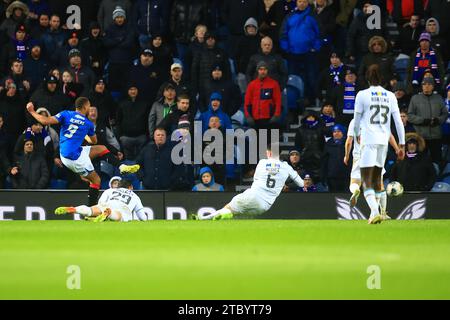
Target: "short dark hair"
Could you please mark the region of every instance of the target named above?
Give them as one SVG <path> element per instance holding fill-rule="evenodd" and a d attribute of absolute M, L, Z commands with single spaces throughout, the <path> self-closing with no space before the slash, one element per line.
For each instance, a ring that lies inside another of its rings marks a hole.
<path fill-rule="evenodd" d="M 56 17 L 60 19 L 61 21 L 61 18 L 58 14 L 54 13 L 52 15 L 51 13 L 50 20 L 54 17 Z"/>
<path fill-rule="evenodd" d="M 163 127 L 159 127 L 161 126 L 157 127 L 156 127 L 154 131 L 155 133 L 158 129 L 160 131 L 164 131 L 167 135 L 167 130 Z"/>
<path fill-rule="evenodd" d="M 119 188 L 123 188 L 128 189 L 131 185 L 132 187 L 132 185 L 131 181 L 126 179 L 123 179 L 119 181 L 119 185 L 118 186 Z"/>
<path fill-rule="evenodd" d="M 78 109 L 82 109 L 84 106 L 85 105 L 89 102 L 89 99 L 85 97 L 80 97 L 75 100 L 75 108 Z"/>
<path fill-rule="evenodd" d="M 177 101 L 180 101 L 184 99 L 190 100 L 190 99 L 189 95 L 188 95 L 184 93 L 181 94 L 177 96 Z"/>

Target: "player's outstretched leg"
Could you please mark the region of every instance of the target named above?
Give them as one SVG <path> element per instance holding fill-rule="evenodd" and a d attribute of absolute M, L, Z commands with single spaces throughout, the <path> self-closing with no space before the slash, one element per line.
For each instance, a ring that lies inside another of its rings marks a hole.
<path fill-rule="evenodd" d="M 75 207 L 60 207 L 56 208 L 54 213 L 57 215 L 72 214 L 78 213 L 77 212 Z"/>
<path fill-rule="evenodd" d="M 140 170 L 140 165 L 136 164 L 134 165 L 130 165 L 120 164 L 120 162 L 105 146 L 101 145 L 95 145 L 97 146 L 92 146 L 90 152 L 90 157 L 91 159 L 100 158 L 104 158 L 107 162 L 116 167 L 118 167 L 121 174 L 131 174 L 136 172 Z"/>
<path fill-rule="evenodd" d="M 212 214 L 205 217 L 200 217 L 200 220 L 227 220 L 232 219 L 234 215 L 233 214 L 229 206 L 227 204 L 225 207 L 217 211 Z"/>

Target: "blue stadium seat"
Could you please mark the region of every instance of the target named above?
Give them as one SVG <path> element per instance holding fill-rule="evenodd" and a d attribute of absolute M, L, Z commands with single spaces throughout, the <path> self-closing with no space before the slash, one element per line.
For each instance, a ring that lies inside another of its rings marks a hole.
<path fill-rule="evenodd" d="M 450 163 L 447 163 L 447 164 L 443 170 L 442 174 L 445 175 L 450 175 Z"/>
<path fill-rule="evenodd" d="M 431 191 L 432 192 L 450 192 L 450 184 L 449 184 L 445 182 L 436 182 Z"/>
<path fill-rule="evenodd" d="M 110 178 L 114 176 L 115 174 L 115 167 L 109 163 L 105 161 L 102 160 L 100 163 L 100 172 L 106 176 Z"/>
<path fill-rule="evenodd" d="M 450 185 L 450 175 L 445 176 L 442 180 L 442 182 L 446 183 Z"/>
<path fill-rule="evenodd" d="M 436 175 L 439 175 L 440 171 L 439 165 L 437 163 L 433 163 L 433 165 L 435 169 Z"/>
<path fill-rule="evenodd" d="M 66 180 L 58 179 L 51 179 L 50 184 L 50 189 L 60 190 L 64 190 L 67 189 L 68 182 Z"/>
<path fill-rule="evenodd" d="M 394 67 L 396 72 L 400 79 L 400 81 L 406 81 L 408 68 L 410 60 L 410 58 L 405 56 L 400 56 L 394 63 Z"/>

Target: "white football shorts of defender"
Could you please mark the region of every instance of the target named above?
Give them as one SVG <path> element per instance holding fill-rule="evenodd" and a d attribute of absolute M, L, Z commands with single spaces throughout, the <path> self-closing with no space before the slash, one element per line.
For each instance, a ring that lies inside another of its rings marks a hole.
<path fill-rule="evenodd" d="M 351 180 L 361 180 L 360 160 L 361 158 L 361 146 L 360 144 L 354 136 L 354 119 L 352 119 L 349 125 L 348 132 L 348 136 L 353 137 L 353 149 L 352 153 L 353 161 L 351 175 Z M 383 163 L 382 168 L 382 178 L 386 172 L 386 171 Z M 388 149 L 386 145 L 386 154 Z M 387 155 L 384 155 L 385 159 Z"/>
<path fill-rule="evenodd" d="M 120 212 L 122 222 L 127 222 L 133 220 L 133 212 L 137 216 L 139 220 L 147 220 L 142 203 L 140 199 L 132 190 L 124 188 L 116 188 L 112 189 L 109 189 L 103 192 L 103 193 L 99 200 L 97 205 L 102 212 L 107 208 L 111 209 L 110 219 L 115 220 L 114 218 L 119 215 L 116 214 Z"/>
<path fill-rule="evenodd" d="M 269 210 L 283 189 L 284 186 L 287 179 L 291 178 L 299 187 L 303 187 L 303 181 L 296 171 L 286 162 L 275 159 L 263 159 L 259 161 L 255 171 L 252 187 L 244 192 L 235 196 L 229 204 L 232 212 L 239 214 L 261 214 Z"/>

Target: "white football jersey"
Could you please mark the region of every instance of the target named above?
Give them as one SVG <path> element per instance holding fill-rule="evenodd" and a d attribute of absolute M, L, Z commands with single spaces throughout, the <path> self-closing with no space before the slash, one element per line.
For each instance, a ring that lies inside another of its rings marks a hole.
<path fill-rule="evenodd" d="M 296 171 L 286 162 L 275 159 L 263 159 L 259 161 L 255 171 L 254 180 L 251 189 L 256 194 L 263 200 L 272 205 L 281 192 L 287 179 L 291 178 L 299 187 L 303 187 L 303 181 Z"/>
<path fill-rule="evenodd" d="M 365 90 L 360 91 L 356 96 L 355 109 L 355 113 L 359 113 L 362 115 L 360 125 L 361 144 L 366 145 L 370 144 L 377 145 L 388 145 L 391 132 L 391 116 L 400 116 L 397 100 L 394 94 L 380 86 L 373 86 Z"/>
<path fill-rule="evenodd" d="M 126 207 L 132 213 L 136 214 L 140 218 L 144 213 L 144 209 L 141 201 L 139 197 L 131 190 L 124 188 L 111 188 L 104 191 L 99 200 L 98 203 L 102 205 L 106 205 L 112 208 L 118 209 Z"/>
<path fill-rule="evenodd" d="M 352 119 L 349 125 L 348 132 L 348 136 L 353 137 L 353 149 L 352 153 L 354 161 L 355 160 L 360 159 L 361 151 L 361 147 L 357 140 L 359 140 L 354 137 L 354 131 L 355 133 L 354 126 L 354 119 Z"/>

